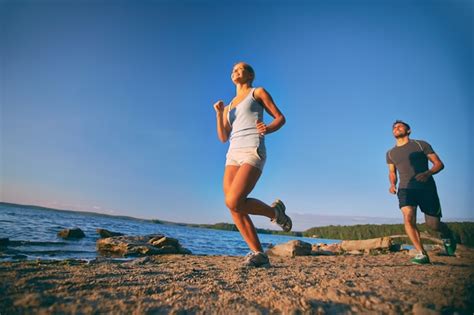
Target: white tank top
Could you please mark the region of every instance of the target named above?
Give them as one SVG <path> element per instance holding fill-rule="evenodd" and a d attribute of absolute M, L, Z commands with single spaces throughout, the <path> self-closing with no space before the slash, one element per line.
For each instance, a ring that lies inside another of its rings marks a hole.
<path fill-rule="evenodd" d="M 253 96 L 255 88 L 252 88 L 249 94 L 238 104 L 230 104 L 227 116 L 228 121 L 231 126 L 230 141 L 229 149 L 233 148 L 256 147 L 264 146 L 264 137 L 259 134 L 256 127 L 257 120 L 263 121 L 263 107 Z"/>

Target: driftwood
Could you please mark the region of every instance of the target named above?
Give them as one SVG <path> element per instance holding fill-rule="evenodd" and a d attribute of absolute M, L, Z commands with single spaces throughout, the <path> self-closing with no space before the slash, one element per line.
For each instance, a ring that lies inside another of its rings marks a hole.
<path fill-rule="evenodd" d="M 404 238 L 409 239 L 408 235 L 401 235 L 393 235 L 379 238 L 364 240 L 348 240 L 340 242 L 341 248 L 346 252 L 358 250 L 368 252 L 372 250 L 383 250 L 387 249 L 390 251 L 396 251 L 401 250 L 391 240 L 396 239 Z M 420 233 L 420 238 L 432 241 L 435 244 L 443 246 L 443 240 L 432 236 L 425 232 Z M 461 252 L 472 250 L 464 245 L 457 243 L 457 256 Z"/>
<path fill-rule="evenodd" d="M 365 250 L 371 250 L 386 249 L 390 250 L 392 248 L 393 244 L 392 240 L 400 238 L 410 238 L 406 235 L 394 235 L 390 236 L 364 240 L 345 240 L 341 242 L 341 247 L 344 251 Z M 437 244 L 442 245 L 443 241 L 428 234 L 423 232 L 424 233 L 420 233 L 420 238 L 429 240 Z"/>
<path fill-rule="evenodd" d="M 368 250 L 385 249 L 389 250 L 392 245 L 392 239 L 389 237 L 382 237 L 378 238 L 363 240 L 345 240 L 341 242 L 341 248 L 345 251 Z"/>
<path fill-rule="evenodd" d="M 424 232 L 420 233 L 420 239 L 426 239 L 431 241 L 437 244 L 443 245 L 443 241 L 440 239 L 434 237 Z M 392 236 L 388 236 L 392 239 L 401 238 L 409 238 L 408 235 L 394 235 Z"/>

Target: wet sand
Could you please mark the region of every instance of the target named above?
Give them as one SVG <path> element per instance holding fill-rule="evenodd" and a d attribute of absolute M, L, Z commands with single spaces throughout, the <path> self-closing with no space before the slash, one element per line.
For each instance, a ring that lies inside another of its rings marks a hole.
<path fill-rule="evenodd" d="M 101 259 L 88 263 L 81 261 L 40 261 L 0 262 L 0 314 L 107 313 L 160 314 L 165 313 L 184 314 L 191 313 L 256 314 L 326 314 L 355 313 L 392 314 L 405 313 L 424 314 L 449 313 L 470 314 L 474 313 L 474 250 L 462 250 L 457 257 L 451 257 L 431 255 L 432 265 L 411 265 L 406 251 L 374 256 L 369 255 L 357 256 L 309 256 L 290 258 L 271 258 L 272 268 L 241 268 L 242 257 L 220 256 L 167 255 L 139 259 L 127 262 Z"/>

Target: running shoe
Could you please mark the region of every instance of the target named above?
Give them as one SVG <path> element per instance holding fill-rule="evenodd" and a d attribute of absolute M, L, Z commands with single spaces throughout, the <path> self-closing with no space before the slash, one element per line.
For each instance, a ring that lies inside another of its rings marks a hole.
<path fill-rule="evenodd" d="M 286 208 L 284 204 L 281 200 L 277 199 L 271 206 L 275 211 L 275 218 L 271 219 L 271 222 L 274 223 L 278 224 L 283 230 L 283 231 L 287 232 L 291 231 L 292 227 L 292 221 L 290 217 L 285 213 Z"/>
<path fill-rule="evenodd" d="M 248 267 L 270 267 L 270 263 L 267 254 L 266 254 L 262 252 L 253 252 L 253 251 L 248 254 L 245 257 L 244 261 L 243 266 Z"/>
<path fill-rule="evenodd" d="M 455 256 L 455 252 L 457 247 L 457 243 L 454 237 L 453 237 L 449 239 L 443 239 L 443 243 L 446 253 L 446 255 L 451 256 Z"/>
<path fill-rule="evenodd" d="M 429 258 L 426 254 L 420 253 L 415 256 L 415 257 L 410 260 L 413 264 L 421 264 L 419 265 L 426 264 L 430 264 L 430 262 Z"/>

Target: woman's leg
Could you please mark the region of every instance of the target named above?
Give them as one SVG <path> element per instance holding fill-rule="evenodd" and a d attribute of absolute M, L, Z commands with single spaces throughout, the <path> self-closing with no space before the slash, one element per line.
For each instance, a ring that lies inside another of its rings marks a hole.
<path fill-rule="evenodd" d="M 245 214 L 248 214 L 265 216 L 271 219 L 275 218 L 275 211 L 272 207 L 257 199 L 253 198 L 246 198 L 248 196 L 255 186 L 262 172 L 257 168 L 248 164 L 244 164 L 238 168 L 238 169 L 230 182 L 230 186 L 227 192 L 225 192 L 225 200 L 227 207 L 233 211 Z"/>
<path fill-rule="evenodd" d="M 250 249 L 255 252 L 264 252 L 262 247 L 255 228 L 251 219 L 249 215 L 240 213 L 233 211 L 231 211 L 232 216 L 233 220 L 242 236 L 245 241 Z"/>
<path fill-rule="evenodd" d="M 248 164 L 245 164 L 241 166 L 227 166 L 224 175 L 224 190 L 226 205 L 230 208 L 233 220 L 247 244 L 252 251 L 263 251 L 255 228 L 248 214 L 255 214 L 266 215 L 270 217 L 274 216 L 274 210 L 259 200 L 253 199 L 248 201 L 247 196 L 253 189 L 260 176 L 261 172 L 260 170 Z M 247 208 L 248 207 L 255 206 L 258 210 L 245 212 L 238 209 L 242 209 L 242 204 Z M 267 211 L 266 207 L 268 207 L 271 212 Z"/>

